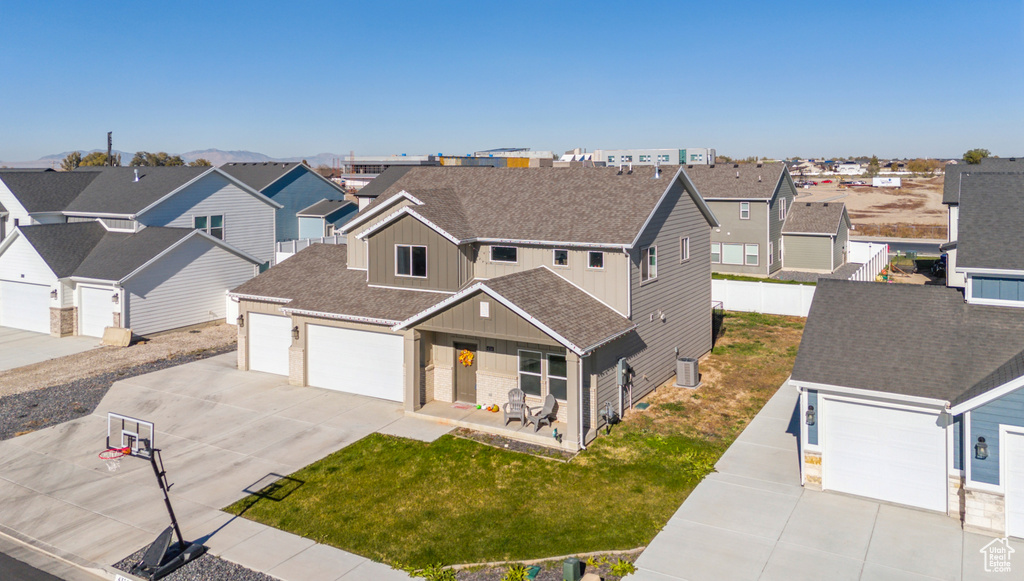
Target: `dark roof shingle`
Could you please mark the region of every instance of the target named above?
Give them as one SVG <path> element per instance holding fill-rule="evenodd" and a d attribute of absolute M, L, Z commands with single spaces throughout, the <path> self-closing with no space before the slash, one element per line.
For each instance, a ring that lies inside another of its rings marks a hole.
<path fill-rule="evenodd" d="M 233 162 L 220 165 L 220 169 L 257 191 L 261 191 L 300 164 L 296 162 Z"/>
<path fill-rule="evenodd" d="M 841 202 L 799 202 L 792 205 L 782 229 L 782 234 L 825 234 L 836 235 L 844 221 L 849 228 L 848 219 L 845 212 L 845 204 Z"/>
<path fill-rule="evenodd" d="M 1024 270 L 1024 256 L 1018 250 L 1024 248 L 1024 173 L 962 173 L 957 248 L 957 267 Z"/>
<path fill-rule="evenodd" d="M 966 173 L 977 174 L 987 172 L 1024 172 L 1024 158 L 985 158 L 978 164 L 968 164 L 964 162 L 953 164 L 947 164 L 944 171 L 943 194 L 943 204 L 958 204 L 960 200 L 960 194 L 961 174 Z"/>
<path fill-rule="evenodd" d="M 296 216 L 317 217 L 326 217 L 348 206 L 355 206 L 352 202 L 341 200 L 328 200 L 324 199 L 296 213 Z"/>
<path fill-rule="evenodd" d="M 58 172 L 35 172 L 0 170 L 0 179 L 29 213 L 44 212 L 61 212 L 101 173 L 94 171 Z"/>
<path fill-rule="evenodd" d="M 704 199 L 771 199 L 782 175 L 786 169 L 786 164 L 782 162 L 767 162 L 765 163 L 732 163 L 709 165 L 686 165 L 685 171 Z"/>
<path fill-rule="evenodd" d="M 93 176 L 92 182 L 64 209 L 70 213 L 100 213 L 126 215 L 133 215 L 211 169 L 207 167 L 174 166 L 170 167 L 105 167 L 101 171 L 75 172 Z M 139 180 L 135 181 L 135 171 L 138 171 Z"/>

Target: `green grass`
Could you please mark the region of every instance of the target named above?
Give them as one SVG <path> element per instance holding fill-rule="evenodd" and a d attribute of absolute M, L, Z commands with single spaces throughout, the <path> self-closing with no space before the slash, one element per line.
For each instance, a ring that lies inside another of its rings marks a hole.
<path fill-rule="evenodd" d="M 712 273 L 712 278 L 720 280 L 730 280 L 756 282 L 764 282 L 776 284 L 788 284 L 816 286 L 816 282 L 807 282 L 783 280 L 747 276 L 721 273 Z"/>
<path fill-rule="evenodd" d="M 291 475 L 274 490 L 241 500 L 224 510 L 392 565 L 414 566 L 531 559 L 584 552 L 631 549 L 649 542 L 788 374 L 802 330 L 801 319 L 726 312 L 714 353 L 701 363 L 706 383 L 700 390 L 662 389 L 647 398 L 651 408 L 632 415 L 568 463 L 509 451 L 448 435 L 430 444 L 379 434 L 372 435 Z"/>

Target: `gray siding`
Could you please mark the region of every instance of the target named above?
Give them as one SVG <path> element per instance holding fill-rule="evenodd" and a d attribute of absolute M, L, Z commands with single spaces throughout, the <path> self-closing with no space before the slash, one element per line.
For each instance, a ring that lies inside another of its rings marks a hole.
<path fill-rule="evenodd" d="M 139 217 L 138 222 L 148 226 L 164 226 L 193 228 L 193 216 L 224 215 L 225 242 L 265 262 L 273 260 L 275 249 L 275 208 L 244 191 L 219 174 L 212 173 Z"/>
<path fill-rule="evenodd" d="M 124 288 L 128 295 L 126 326 L 139 334 L 152 333 L 225 318 L 225 291 L 241 284 L 254 276 L 254 264 L 203 239 L 192 238 L 126 282 Z"/>
<path fill-rule="evenodd" d="M 371 218 L 359 225 L 349 232 L 347 231 L 348 267 L 355 269 L 367 269 L 367 258 L 366 245 L 363 240 L 358 239 L 357 236 L 384 218 L 402 207 L 414 204 L 406 198 L 401 198 L 397 201 L 381 210 Z M 358 213 L 353 219 L 358 218 Z"/>
<path fill-rule="evenodd" d="M 404 217 L 375 232 L 369 238 L 369 252 L 368 283 L 377 285 L 448 291 L 455 292 L 459 287 L 460 252 L 457 246 L 418 220 L 410 216 Z M 395 275 L 395 244 L 425 245 L 427 249 L 427 278 L 418 278 Z"/>
<path fill-rule="evenodd" d="M 558 345 L 559 344 L 536 327 L 483 292 L 478 292 L 437 314 L 416 326 L 416 330 L 427 330 L 498 339 L 513 339 L 530 342 Z M 489 318 L 480 317 L 480 302 L 489 303 Z"/>
<path fill-rule="evenodd" d="M 965 447 L 969 455 L 972 480 L 998 485 L 999 481 L 1000 454 L 999 425 L 1024 426 L 1024 389 L 1019 389 L 970 412 L 971 433 Z M 984 437 L 988 446 L 988 458 L 984 460 L 977 459 L 973 451 L 979 436 Z"/>
<path fill-rule="evenodd" d="M 809 445 L 818 445 L 818 422 L 817 419 L 813 425 L 807 426 L 807 440 Z M 820 411 L 818 403 L 818 394 L 817 390 L 808 390 L 807 395 L 808 406 L 813 406 L 816 413 L 816 418 L 820 416 L 821 415 L 817 415 Z"/>
<path fill-rule="evenodd" d="M 712 264 L 712 271 L 753 276 L 768 276 L 767 253 L 769 210 L 768 200 L 750 202 L 750 219 L 740 219 L 740 201 L 707 201 L 708 205 L 720 223 L 719 227 L 710 231 L 709 250 L 711 242 L 751 244 L 758 244 L 759 257 L 757 266 L 726 264 Z M 691 240 L 691 255 L 696 248 Z"/>
<path fill-rule="evenodd" d="M 784 265 L 786 269 L 809 270 L 828 272 L 832 270 L 831 265 L 833 245 L 831 237 L 824 236 L 796 235 L 786 234 L 783 241 L 784 255 Z"/>
<path fill-rule="evenodd" d="M 833 263 L 835 269 L 846 263 L 847 254 L 849 245 L 849 231 L 846 227 L 845 221 L 842 221 L 833 246 Z"/>
<path fill-rule="evenodd" d="M 135 230 L 138 224 L 135 220 L 121 219 L 100 218 L 99 221 L 107 227 L 112 229 Z M 78 216 L 69 216 L 67 219 L 67 223 L 73 223 L 92 222 L 97 220 L 98 218 Z"/>
<path fill-rule="evenodd" d="M 795 188 L 791 178 L 785 173 L 776 190 L 769 211 L 768 221 L 769 229 L 769 239 L 773 244 L 774 262 L 768 269 L 770 274 L 782 269 L 781 239 L 782 235 L 782 228 L 786 219 L 780 217 L 781 200 L 785 200 L 786 208 L 786 216 L 792 209 L 796 194 Z"/>
<path fill-rule="evenodd" d="M 618 392 L 614 367 L 619 357 L 626 357 L 634 372 L 633 402 L 637 401 L 657 387 L 672 378 L 675 373 L 676 347 L 679 357 L 698 358 L 711 349 L 712 331 L 710 260 L 711 228 L 681 184 L 676 183 L 631 252 L 630 278 L 632 289 L 632 320 L 638 324 L 637 331 L 599 349 L 595 355 L 587 358 L 585 374 L 597 375 L 596 401 L 589 402 L 592 414 L 610 400 L 618 410 Z M 640 249 L 656 243 L 658 250 L 658 279 L 640 284 Z M 680 263 L 679 239 L 684 236 L 690 237 L 690 259 Z M 596 416 L 587 424 L 597 427 Z M 664 314 L 664 321 L 658 316 Z"/>

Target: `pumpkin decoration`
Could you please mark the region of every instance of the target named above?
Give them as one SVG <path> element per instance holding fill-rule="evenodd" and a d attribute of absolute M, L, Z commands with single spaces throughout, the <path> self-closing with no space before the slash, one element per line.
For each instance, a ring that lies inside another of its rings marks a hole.
<path fill-rule="evenodd" d="M 458 360 L 463 366 L 468 367 L 473 364 L 474 357 L 473 353 L 468 350 L 464 349 L 459 354 Z"/>

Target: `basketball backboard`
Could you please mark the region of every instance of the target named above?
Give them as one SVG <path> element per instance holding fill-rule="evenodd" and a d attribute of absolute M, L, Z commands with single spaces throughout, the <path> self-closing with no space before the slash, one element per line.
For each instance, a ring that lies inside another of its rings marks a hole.
<path fill-rule="evenodd" d="M 149 459 L 155 446 L 155 433 L 153 423 L 108 411 L 108 420 L 106 444 L 108 449 L 115 448 L 127 448 L 130 455 Z"/>

